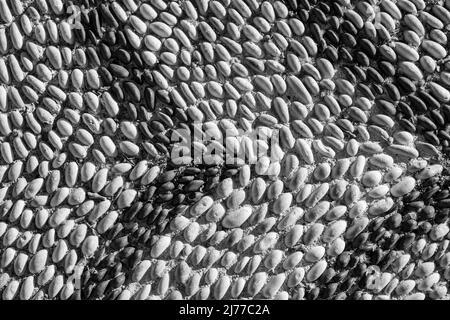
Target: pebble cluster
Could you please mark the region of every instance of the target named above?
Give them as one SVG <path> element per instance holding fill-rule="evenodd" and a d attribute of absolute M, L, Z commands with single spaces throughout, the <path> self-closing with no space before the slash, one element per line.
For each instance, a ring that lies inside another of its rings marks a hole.
<path fill-rule="evenodd" d="M 113 0 L 0 0 L 0 299 L 308 299 L 447 299 L 450 279 L 449 221 L 450 205 L 449 155 L 450 151 L 450 64 L 447 35 L 450 30 L 450 1 L 400 0 L 284 0 Z M 238 162 L 231 164 L 216 156 L 211 163 L 195 163 L 189 155 L 172 156 L 179 143 L 171 138 L 179 132 L 192 133 L 200 127 L 221 142 L 194 143 L 192 148 L 204 155 L 210 148 L 244 150 L 255 163 Z M 268 136 L 279 135 L 279 144 L 270 146 L 263 140 L 252 141 L 240 132 L 260 132 Z M 271 156 L 250 152 L 252 143 L 271 151 Z"/>

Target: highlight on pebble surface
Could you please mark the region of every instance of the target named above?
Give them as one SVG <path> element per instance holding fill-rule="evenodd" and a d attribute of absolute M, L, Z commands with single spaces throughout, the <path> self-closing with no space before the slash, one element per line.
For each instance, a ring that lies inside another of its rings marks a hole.
<path fill-rule="evenodd" d="M 450 62 L 448 38 L 450 27 L 450 1 L 412 0 L 54 0 L 0 0 L 0 300 L 448 300 L 450 277 L 449 223 L 450 203 Z M 215 317 L 217 309 L 184 301 L 177 314 Z M 227 315 L 270 313 L 270 306 L 256 303 L 220 312 Z"/>

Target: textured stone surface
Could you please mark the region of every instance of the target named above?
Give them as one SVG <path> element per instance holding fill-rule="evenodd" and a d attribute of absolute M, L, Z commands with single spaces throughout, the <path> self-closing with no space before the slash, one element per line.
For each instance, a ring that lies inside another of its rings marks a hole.
<path fill-rule="evenodd" d="M 258 0 L 168 1 L 74 1 L 72 6 L 60 0 L 36 1 L 0 0 L 0 298 L 5 299 L 141 299 L 448 299 L 450 184 L 448 180 L 450 75 L 447 57 L 447 31 L 450 20 L 450 1 L 262 1 Z M 74 286 L 74 279 L 80 280 L 81 288 Z"/>

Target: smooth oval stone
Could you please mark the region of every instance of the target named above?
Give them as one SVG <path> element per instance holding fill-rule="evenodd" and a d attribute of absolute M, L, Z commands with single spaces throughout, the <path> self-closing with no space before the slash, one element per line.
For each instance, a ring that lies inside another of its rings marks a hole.
<path fill-rule="evenodd" d="M 299 268 L 295 268 L 289 275 L 287 280 L 287 284 L 289 288 L 291 288 L 297 286 L 303 279 L 305 275 L 305 270 L 301 267 L 297 267 Z"/>
<path fill-rule="evenodd" d="M 218 198 L 224 198 L 229 196 L 233 190 L 233 180 L 230 178 L 226 178 L 218 185 L 216 190 Z"/>
<path fill-rule="evenodd" d="M 435 225 L 432 229 L 429 234 L 429 237 L 432 239 L 430 240 L 436 241 L 440 240 L 449 233 L 450 230 L 447 224 L 438 224 L 440 225 Z"/>
<path fill-rule="evenodd" d="M 206 211 L 210 209 L 213 204 L 214 200 L 210 197 L 208 196 L 206 196 L 202 198 L 191 207 L 190 212 L 191 216 L 194 217 L 198 217 L 205 213 Z"/>
<path fill-rule="evenodd" d="M 250 216 L 252 212 L 252 211 L 251 207 L 247 206 L 228 212 L 222 221 L 222 226 L 226 228 L 233 228 L 240 227 Z"/>
<path fill-rule="evenodd" d="M 410 133 L 406 131 L 398 131 L 400 132 L 396 132 L 393 136 L 395 142 L 404 145 L 409 145 L 413 143 L 414 139 L 413 135 Z"/>
<path fill-rule="evenodd" d="M 398 183 L 391 187 L 390 191 L 392 196 L 396 197 L 400 197 L 405 195 L 411 192 L 414 188 L 416 184 L 416 180 L 414 178 L 410 177 L 405 177 L 398 182 Z"/>
<path fill-rule="evenodd" d="M 298 265 L 302 259 L 303 257 L 303 253 L 299 251 L 298 251 L 291 254 L 287 257 L 286 258 L 283 263 L 283 268 L 286 270 L 292 269 Z"/>
<path fill-rule="evenodd" d="M 385 174 L 383 178 L 385 182 L 392 182 L 396 180 L 402 175 L 403 171 L 400 167 L 393 167 L 387 172 Z"/>
<path fill-rule="evenodd" d="M 372 187 L 376 186 L 381 182 L 382 176 L 380 172 L 381 171 L 372 170 L 374 171 L 369 171 L 365 172 L 361 180 L 364 186 L 368 187 Z"/>
<path fill-rule="evenodd" d="M 327 255 L 333 257 L 335 257 L 339 255 L 344 251 L 346 244 L 346 242 L 341 238 L 336 238 L 330 245 L 327 250 Z"/>
<path fill-rule="evenodd" d="M 424 180 L 435 176 L 441 174 L 443 170 L 443 166 L 439 164 L 434 164 L 436 165 L 431 165 L 425 168 L 417 174 L 417 179 L 422 180 Z"/>
<path fill-rule="evenodd" d="M 348 240 L 352 240 L 366 228 L 370 220 L 366 217 L 362 217 L 354 220 L 354 221 L 350 228 L 348 228 L 345 234 L 345 238 Z"/>
<path fill-rule="evenodd" d="M 435 266 L 434 262 L 428 261 L 430 262 L 425 262 L 418 264 L 418 265 L 415 270 L 415 275 L 422 278 L 427 276 L 434 272 L 435 268 Z"/>
<path fill-rule="evenodd" d="M 392 166 L 394 163 L 394 161 L 392 157 L 388 155 L 384 154 L 377 154 L 369 158 L 369 163 L 372 165 L 377 167 L 381 169 L 388 168 L 392 167 Z"/>
<path fill-rule="evenodd" d="M 404 280 L 400 282 L 396 288 L 395 291 L 397 295 L 402 296 L 408 294 L 413 290 L 416 285 L 416 282 L 413 280 Z"/>
<path fill-rule="evenodd" d="M 379 200 L 372 203 L 368 211 L 370 215 L 377 216 L 382 214 L 385 213 L 391 209 L 394 204 L 394 202 L 392 198 L 388 197 L 389 198 Z"/>
<path fill-rule="evenodd" d="M 278 274 L 278 275 L 271 277 L 265 286 L 262 291 L 263 295 L 267 298 L 271 298 L 274 297 L 283 284 L 287 276 L 283 273 Z"/>
<path fill-rule="evenodd" d="M 307 251 L 304 257 L 304 259 L 308 262 L 312 263 L 316 262 L 322 258 L 325 254 L 325 248 L 321 246 L 314 246 Z"/>
<path fill-rule="evenodd" d="M 322 236 L 322 240 L 326 243 L 330 243 L 331 242 L 344 233 L 347 227 L 347 225 L 346 221 L 342 220 L 338 220 L 330 224 L 324 232 Z"/>
<path fill-rule="evenodd" d="M 211 207 L 207 212 L 205 216 L 205 217 L 208 222 L 212 222 L 215 223 L 221 220 L 222 218 L 225 214 L 225 209 L 223 205 L 219 203 L 216 203 L 211 206 Z"/>
<path fill-rule="evenodd" d="M 312 282 L 316 280 L 320 277 L 327 267 L 327 262 L 324 260 L 320 260 L 322 261 L 318 261 L 315 265 L 314 264 L 308 272 L 306 276 L 306 280 L 310 282 Z"/>
<path fill-rule="evenodd" d="M 283 193 L 274 201 L 273 206 L 273 212 L 276 214 L 280 214 L 287 210 L 290 206 L 292 202 L 293 198 L 293 197 L 291 193 Z"/>

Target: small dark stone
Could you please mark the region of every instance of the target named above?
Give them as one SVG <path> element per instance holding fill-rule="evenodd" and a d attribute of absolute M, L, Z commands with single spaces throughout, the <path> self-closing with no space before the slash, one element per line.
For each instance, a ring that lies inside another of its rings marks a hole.
<path fill-rule="evenodd" d="M 155 95 L 154 91 L 151 88 L 147 87 L 144 90 L 144 99 L 147 106 L 150 110 L 154 110 L 155 104 Z"/>
<path fill-rule="evenodd" d="M 324 51 L 324 55 L 328 61 L 329 60 L 331 63 L 335 63 L 337 62 L 339 58 L 337 50 L 332 46 L 328 46 Z"/>
<path fill-rule="evenodd" d="M 386 28 L 377 28 L 377 34 L 380 40 L 384 42 L 386 42 L 390 40 L 391 38 L 391 36 L 389 32 Z"/>
<path fill-rule="evenodd" d="M 363 52 L 362 51 L 358 51 L 355 56 L 356 62 L 363 67 L 369 67 L 370 63 L 369 57 Z"/>
<path fill-rule="evenodd" d="M 342 271 L 336 274 L 331 281 L 334 282 L 341 282 L 345 280 L 349 274 L 349 270 L 342 270 Z"/>
<path fill-rule="evenodd" d="M 336 31 L 338 30 L 340 26 L 340 22 L 338 17 L 334 16 L 333 16 L 328 19 L 328 23 L 331 29 Z"/>
<path fill-rule="evenodd" d="M 354 278 L 348 278 L 339 285 L 339 291 L 344 292 L 349 291 L 349 290 L 354 284 L 356 279 Z"/>
<path fill-rule="evenodd" d="M 117 250 L 119 250 L 128 245 L 128 235 L 127 237 L 126 235 L 119 238 L 114 239 L 111 243 L 111 247 Z"/>
<path fill-rule="evenodd" d="M 149 229 L 145 231 L 145 233 L 140 236 L 138 240 L 139 243 L 146 244 L 150 238 L 152 233 L 152 229 Z"/>
<path fill-rule="evenodd" d="M 393 103 L 390 102 L 386 100 L 381 99 L 376 101 L 376 105 L 380 108 L 380 111 L 388 115 L 393 116 L 396 114 L 396 109 Z"/>
<path fill-rule="evenodd" d="M 112 58 L 111 57 L 112 55 L 110 49 L 108 45 L 103 43 L 100 43 L 98 48 L 99 48 L 100 57 L 103 61 L 107 61 Z M 115 41 L 115 36 L 113 40 L 112 38 L 109 42 Z"/>
<path fill-rule="evenodd" d="M 132 121 L 136 121 L 138 118 L 138 112 L 135 104 L 129 102 L 125 104 L 125 105 L 124 111 L 126 112 L 124 115 L 124 117 Z"/>
<path fill-rule="evenodd" d="M 340 254 L 336 262 L 336 266 L 339 268 L 346 268 L 349 262 L 351 257 L 351 253 L 349 252 L 344 252 Z"/>
<path fill-rule="evenodd" d="M 322 36 L 322 32 L 320 26 L 316 23 L 312 23 L 309 27 L 312 38 L 318 43 L 319 42 L 323 39 Z"/>
<path fill-rule="evenodd" d="M 388 250 L 394 248 L 396 244 L 400 237 L 398 234 L 395 233 L 388 236 L 388 234 L 385 234 L 385 241 L 382 247 L 384 250 Z"/>
<path fill-rule="evenodd" d="M 449 209 L 447 207 L 446 209 L 440 210 L 436 215 L 434 219 L 435 222 L 441 224 L 439 223 L 443 223 L 447 221 L 449 213 Z"/>
<path fill-rule="evenodd" d="M 414 83 L 412 81 L 405 77 L 399 77 L 396 81 L 397 87 L 398 87 L 401 94 L 403 95 L 407 95 L 412 93 L 416 91 L 416 87 Z"/>
<path fill-rule="evenodd" d="M 364 38 L 360 40 L 359 41 L 359 46 L 364 53 L 368 56 L 368 58 L 372 59 L 375 57 L 376 53 L 376 48 L 374 44 L 369 40 Z"/>
<path fill-rule="evenodd" d="M 131 59 L 131 57 L 130 53 L 123 49 L 118 49 L 120 50 L 115 51 L 113 55 L 113 58 L 117 59 L 119 63 L 126 64 L 130 63 Z"/>
<path fill-rule="evenodd" d="M 313 10 L 317 8 L 317 10 L 321 10 L 319 11 L 325 14 L 329 14 L 331 10 L 330 6 L 327 4 L 323 2 L 318 2 L 316 8 L 313 8 Z M 321 23 L 325 23 L 326 21 L 326 20 L 324 21 L 320 21 Z"/>
<path fill-rule="evenodd" d="M 396 247 L 400 250 L 405 250 L 405 251 L 409 249 L 413 243 L 415 239 L 415 234 L 413 233 L 408 233 L 406 234 L 401 236 L 401 237 L 397 243 Z"/>
<path fill-rule="evenodd" d="M 413 133 L 417 132 L 416 131 L 416 128 L 414 124 L 410 121 L 405 119 L 400 119 L 398 122 L 401 128 L 406 131 Z"/>
<path fill-rule="evenodd" d="M 363 296 L 364 292 L 360 290 L 358 290 L 354 292 L 352 298 L 352 300 L 361 300 L 362 296 Z"/>
<path fill-rule="evenodd" d="M 108 290 L 113 290 L 118 288 L 124 284 L 126 279 L 126 275 L 123 273 L 122 273 L 118 275 L 110 281 L 108 286 Z"/>
<path fill-rule="evenodd" d="M 380 229 L 384 222 L 384 218 L 382 217 L 378 217 L 376 218 L 375 218 L 371 221 L 370 222 L 368 227 L 369 231 L 376 231 Z"/>
<path fill-rule="evenodd" d="M 116 32 L 117 41 L 117 45 L 120 47 L 127 47 L 128 44 L 127 41 L 125 34 L 122 31 L 118 30 L 120 31 Z"/>
<path fill-rule="evenodd" d="M 345 292 L 341 292 L 339 293 L 335 296 L 334 300 L 346 300 L 347 298 L 347 294 Z"/>
<path fill-rule="evenodd" d="M 424 101 L 428 109 L 429 110 L 440 109 L 440 103 L 426 91 L 422 89 L 418 91 L 418 93 L 419 97 Z"/>
<path fill-rule="evenodd" d="M 403 201 L 404 203 L 408 203 L 413 202 L 419 199 L 421 195 L 420 191 L 416 190 L 417 191 L 413 191 L 408 194 L 404 196 Z"/>
<path fill-rule="evenodd" d="M 371 90 L 375 96 L 380 95 L 382 95 L 384 93 L 384 89 L 382 85 L 378 83 L 372 83 L 371 88 Z"/>
<path fill-rule="evenodd" d="M 110 273 L 110 267 L 104 263 L 98 266 L 102 269 L 100 269 L 88 271 L 87 277 L 84 280 L 84 284 L 86 284 L 89 280 L 92 281 L 100 282 L 108 278 L 108 274 Z"/>
<path fill-rule="evenodd" d="M 361 94 L 363 96 L 369 99 L 369 100 L 373 100 L 375 99 L 375 95 L 372 92 L 368 86 L 362 83 L 359 83 L 357 86 L 357 88 Z"/>
<path fill-rule="evenodd" d="M 345 31 L 354 36 L 356 36 L 356 35 L 358 31 L 356 27 L 348 20 L 344 20 L 341 24 L 341 30 Z"/>
<path fill-rule="evenodd" d="M 310 20 L 318 21 L 319 23 L 324 24 L 327 22 L 327 17 L 323 11 L 316 7 L 312 9 L 309 16 Z M 324 5 L 326 5 L 325 3 Z"/>
<path fill-rule="evenodd" d="M 106 295 L 104 299 L 107 300 L 116 300 L 119 295 L 121 294 L 122 290 L 121 288 L 116 288 L 118 289 L 115 289 L 111 291 Z"/>
<path fill-rule="evenodd" d="M 349 48 L 353 48 L 356 46 L 357 42 L 354 36 L 349 33 L 341 33 L 339 37 L 339 43 Z M 343 26 L 345 23 L 344 21 Z"/>
<path fill-rule="evenodd" d="M 190 192 L 199 191 L 204 184 L 205 182 L 202 180 L 194 180 L 190 182 L 184 187 L 184 189 L 186 192 Z"/>
<path fill-rule="evenodd" d="M 124 221 L 129 222 L 133 220 L 141 209 L 142 209 L 143 205 L 143 203 L 139 201 L 140 202 L 135 202 L 130 208 L 126 209 L 127 210 L 123 213 L 123 217 L 122 215 Z"/>
<path fill-rule="evenodd" d="M 441 144 L 438 137 L 437 136 L 433 131 L 427 131 L 422 134 L 427 142 L 433 144 L 431 145 L 439 146 Z"/>
<path fill-rule="evenodd" d="M 394 251 L 390 251 L 389 253 L 384 256 L 379 265 L 381 269 L 383 272 L 387 270 L 388 270 L 389 267 L 398 257 L 397 253 Z"/>
<path fill-rule="evenodd" d="M 397 214 L 394 214 L 387 219 L 386 218 L 385 226 L 390 229 L 394 229 L 398 228 L 401 224 L 402 220 L 402 216 L 400 214 L 396 213 Z"/>
<path fill-rule="evenodd" d="M 306 297 L 309 300 L 315 300 L 319 297 L 320 293 L 320 288 L 316 287 L 307 292 Z"/>
<path fill-rule="evenodd" d="M 303 22 L 304 22 L 308 21 L 309 17 L 309 12 L 307 10 L 303 9 L 302 9 L 297 12 L 299 19 Z"/>
<path fill-rule="evenodd" d="M 403 101 L 399 101 L 397 105 L 397 110 L 402 113 L 408 119 L 414 117 L 414 113 L 410 106 L 405 102 Z"/>
<path fill-rule="evenodd" d="M 434 122 L 430 119 L 424 115 L 421 115 L 417 117 L 417 122 L 418 126 L 419 126 L 425 130 L 436 130 L 437 128 Z"/>
<path fill-rule="evenodd" d="M 370 260 L 371 264 L 377 265 L 380 262 L 384 255 L 383 250 L 380 248 L 376 248 L 370 255 Z"/>
<path fill-rule="evenodd" d="M 107 232 L 106 238 L 111 240 L 115 238 L 123 229 L 123 227 L 122 223 L 117 223 L 110 229 Z"/>
<path fill-rule="evenodd" d="M 103 297 L 105 291 L 110 281 L 111 280 L 106 280 L 101 282 L 95 286 L 95 289 L 93 289 L 91 294 L 89 298 L 92 299 L 98 299 L 102 297 Z"/>
<path fill-rule="evenodd" d="M 352 242 L 352 247 L 356 249 L 361 248 L 364 246 L 368 239 L 370 235 L 368 232 L 366 232 L 358 235 Z"/>
<path fill-rule="evenodd" d="M 84 43 L 88 42 L 85 40 L 88 39 L 89 40 L 88 43 L 97 43 L 97 38 L 95 34 L 90 30 L 87 31 L 87 34 L 84 27 L 80 28 L 77 28 L 73 30 L 76 42 L 80 43 Z"/>
<path fill-rule="evenodd" d="M 81 276 L 80 283 L 81 281 L 81 286 L 83 286 L 87 285 L 91 277 L 91 273 L 89 269 L 86 268 L 83 272 Z"/>
<path fill-rule="evenodd" d="M 344 12 L 342 8 L 337 2 L 333 2 L 331 5 L 331 13 L 337 17 L 340 18 L 343 16 Z"/>
<path fill-rule="evenodd" d="M 398 101 L 401 99 L 401 95 L 399 90 L 398 89 L 394 84 L 390 83 L 386 83 L 385 86 L 386 91 L 389 97 L 394 101 Z"/>
<path fill-rule="evenodd" d="M 343 74 L 344 73 L 346 80 L 350 81 L 351 83 L 355 84 L 357 83 L 357 79 L 353 72 L 347 67 L 343 67 L 342 70 Z"/>
<path fill-rule="evenodd" d="M 82 291 L 80 289 L 76 289 L 72 295 L 71 294 L 70 300 L 74 300 L 73 301 L 77 300 L 77 301 L 82 299 Z"/>
<path fill-rule="evenodd" d="M 89 46 L 86 50 L 86 55 L 90 66 L 94 67 L 96 68 L 101 66 L 101 62 L 97 53 L 95 49 L 91 46 Z"/>
<path fill-rule="evenodd" d="M 338 35 L 334 31 L 330 29 L 331 30 L 328 30 L 324 33 L 323 38 L 328 41 L 329 44 L 336 46 L 339 44 L 339 39 Z"/>
<path fill-rule="evenodd" d="M 117 21 L 112 13 L 109 8 L 109 5 L 103 4 L 101 4 L 100 7 L 100 15 L 102 19 L 102 23 L 103 22 L 107 25 L 114 28 L 118 28 L 119 26 L 118 22 Z"/>
<path fill-rule="evenodd" d="M 395 66 L 391 63 L 387 61 L 382 61 L 378 63 L 378 67 L 382 75 L 388 77 L 393 77 L 395 74 Z"/>
<path fill-rule="evenodd" d="M 435 216 L 436 212 L 434 207 L 432 206 L 425 206 L 424 208 L 420 210 L 419 215 L 420 218 L 424 220 L 433 219 Z"/>
<path fill-rule="evenodd" d="M 365 263 L 361 263 L 356 264 L 355 268 L 352 271 L 352 276 L 357 277 L 357 278 L 362 277 L 364 273 L 365 273 L 367 269 L 367 265 Z"/>
<path fill-rule="evenodd" d="M 339 59 L 340 60 L 346 63 L 350 63 L 353 62 L 353 55 L 347 49 L 343 47 L 339 47 L 338 51 Z"/>
<path fill-rule="evenodd" d="M 139 70 L 144 69 L 144 64 L 142 60 L 142 59 L 137 51 L 133 51 L 131 55 L 132 62 Z"/>
<path fill-rule="evenodd" d="M 449 195 L 449 190 L 443 190 L 437 193 L 436 194 L 434 198 L 437 200 L 441 200 L 438 205 L 440 208 L 449 208 L 450 206 L 450 199 L 448 199 Z"/>
<path fill-rule="evenodd" d="M 96 284 L 92 282 L 82 288 L 81 296 L 83 300 L 89 299 L 92 295 L 94 288 L 95 290 Z"/>
<path fill-rule="evenodd" d="M 135 252 L 137 250 L 133 247 L 125 247 L 119 254 L 120 259 L 122 260 L 126 260 L 130 258 Z"/>
<path fill-rule="evenodd" d="M 367 80 L 367 76 L 364 70 L 360 67 L 356 65 L 352 65 L 351 67 L 350 65 L 350 70 L 352 71 L 356 78 L 360 80 L 361 81 L 365 81 Z"/>
<path fill-rule="evenodd" d="M 435 109 L 430 111 L 430 115 L 431 117 L 438 127 L 444 127 L 445 125 L 445 121 L 444 117 L 439 110 Z"/>
<path fill-rule="evenodd" d="M 339 283 L 331 283 L 324 288 L 321 293 L 321 297 L 324 299 L 327 299 L 332 297 L 336 291 L 339 285 Z"/>

